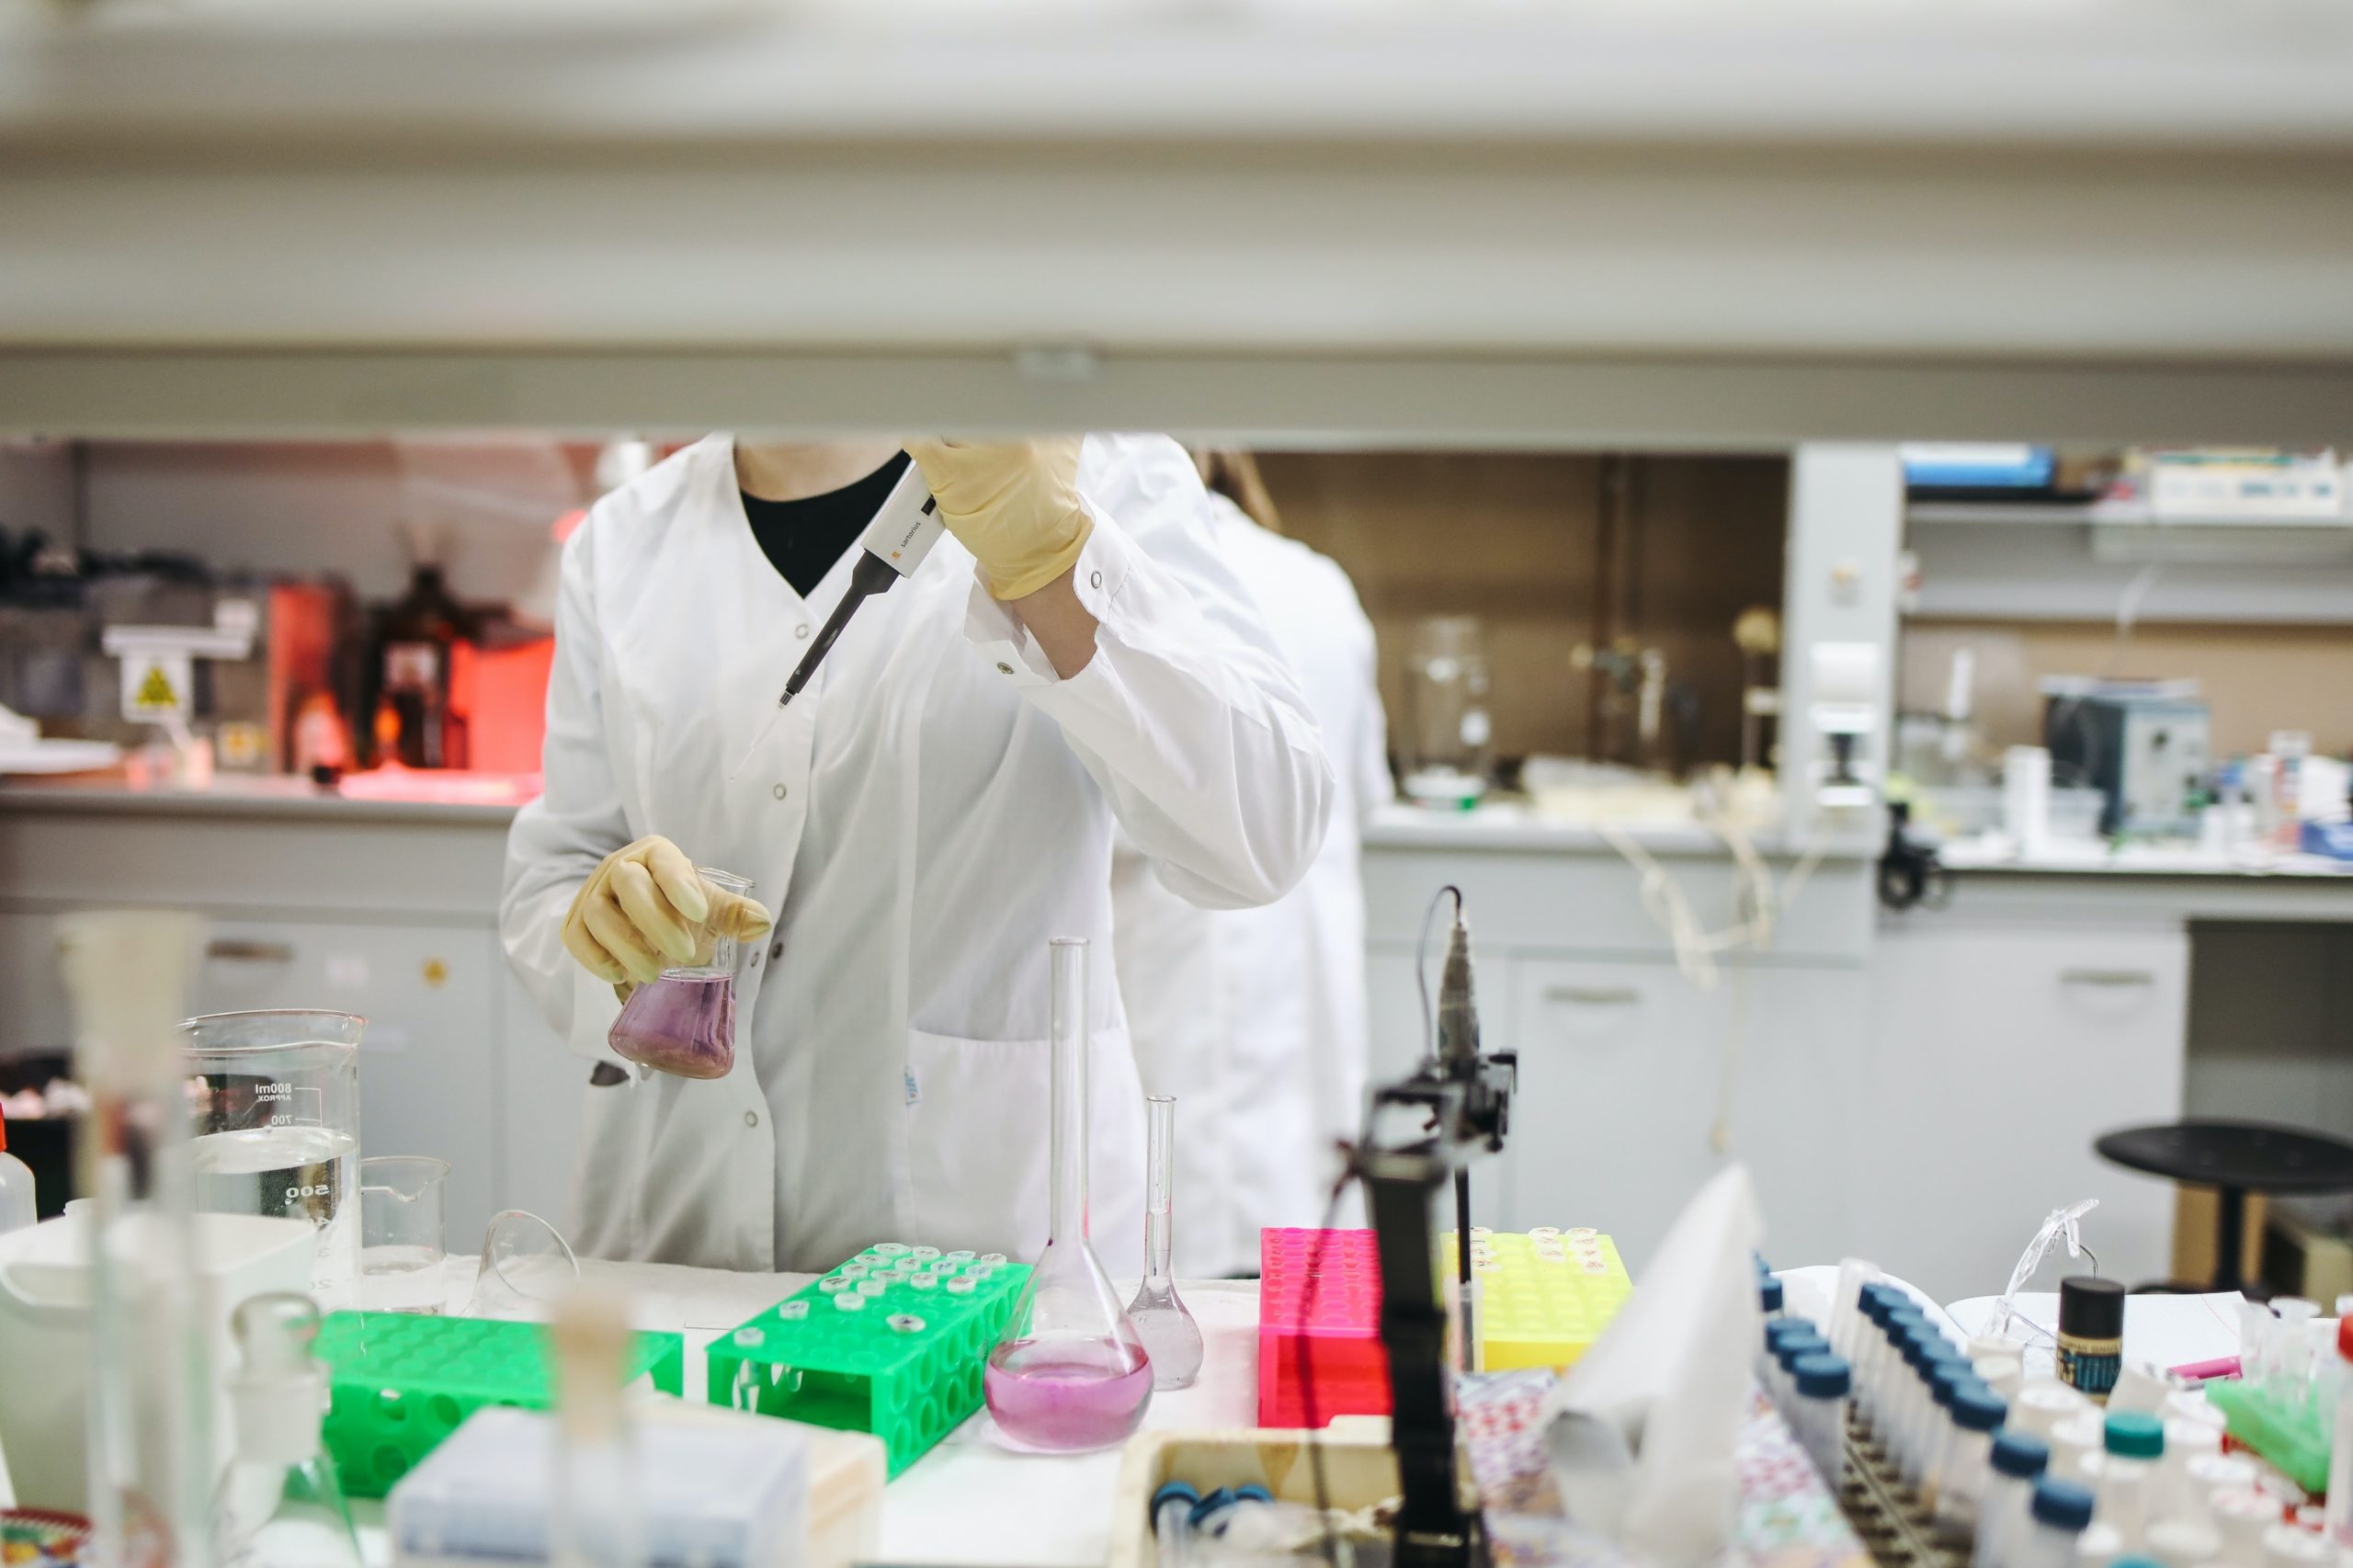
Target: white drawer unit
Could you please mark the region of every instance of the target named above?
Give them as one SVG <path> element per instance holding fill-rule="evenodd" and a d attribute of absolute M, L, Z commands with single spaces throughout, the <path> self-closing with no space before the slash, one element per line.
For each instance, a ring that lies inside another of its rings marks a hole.
<path fill-rule="evenodd" d="M 2120 1126 L 2173 1119 L 2182 1115 L 2189 937 L 2180 926 L 2020 928 L 1965 924 L 1932 916 L 1888 923 L 1877 945 L 1870 985 L 1867 1141 L 1856 1171 L 1862 1251 L 1941 1301 L 1999 1292 L 2023 1247 L 2050 1210 L 2090 1197 L 2101 1202 L 2083 1226 L 2106 1274 L 2132 1282 L 2165 1277 L 2168 1267 L 2173 1197 L 2171 1184 L 2111 1166 L 2093 1153 L 2093 1139 Z"/>

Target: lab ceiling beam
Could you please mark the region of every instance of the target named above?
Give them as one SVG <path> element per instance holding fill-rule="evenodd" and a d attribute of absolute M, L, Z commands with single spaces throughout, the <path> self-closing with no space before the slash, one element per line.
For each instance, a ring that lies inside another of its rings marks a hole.
<path fill-rule="evenodd" d="M 2047 439 L 2110 443 L 2353 443 L 2353 365 L 2018 362 L 1994 364 L 1759 357 L 1663 358 L 1313 353 L 764 352 L 734 349 L 422 350 L 382 348 L 0 348 L 0 432 L 131 438 L 371 436 L 395 431 L 517 428 L 582 434 L 806 433 L 923 429 L 1156 428 L 1273 448 L 1391 444 L 1774 451 L 1811 440 L 1896 440 L 1927 431 L 1948 439 Z"/>
<path fill-rule="evenodd" d="M 1742 447 L 1896 436 L 2353 441 L 2353 10 L 2280 0 L 2222 9 L 2088 0 L 2057 10 L 1786 5 L 1752 17 L 1712 6 L 1143 6 L 593 3 L 9 8 L 1 4 L 0 247 L 0 426 L 177 434 L 426 426 L 1186 425 L 1307 439 L 1335 433 Z"/>

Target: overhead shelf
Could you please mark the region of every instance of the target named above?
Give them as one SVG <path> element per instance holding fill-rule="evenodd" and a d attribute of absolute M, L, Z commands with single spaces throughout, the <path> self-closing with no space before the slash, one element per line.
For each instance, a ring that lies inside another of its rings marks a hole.
<path fill-rule="evenodd" d="M 2323 530 L 2353 528 L 2353 517 L 2301 516 L 2261 517 L 2235 516 L 2208 517 L 2173 515 L 2158 517 L 2143 506 L 2089 503 L 1914 501 L 1905 506 L 1905 522 L 1917 525 L 2073 526 L 2127 528 L 2159 528 L 2174 530 Z"/>

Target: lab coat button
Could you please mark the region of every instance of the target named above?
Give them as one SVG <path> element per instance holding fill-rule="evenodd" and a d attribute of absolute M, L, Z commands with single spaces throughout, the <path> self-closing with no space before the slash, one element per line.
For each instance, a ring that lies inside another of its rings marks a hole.
<path fill-rule="evenodd" d="M 1090 573 L 1090 585 L 1098 590 L 1102 587 L 1102 574 L 1099 570 Z"/>
<path fill-rule="evenodd" d="M 1009 676 L 1015 673 L 1013 666 L 1007 663 L 1000 661 L 995 666 L 999 673 Z"/>
<path fill-rule="evenodd" d="M 757 1128 L 759 1117 L 756 1111 L 746 1110 L 744 1115 L 745 1125 L 748 1128 Z"/>
<path fill-rule="evenodd" d="M 772 791 L 773 797 L 779 801 L 783 801 L 787 798 L 788 792 L 787 785 L 780 782 L 774 785 Z"/>
<path fill-rule="evenodd" d="M 794 633 L 797 639 L 805 640 L 810 634 L 810 626 L 806 623 L 801 623 L 796 625 Z"/>
<path fill-rule="evenodd" d="M 780 960 L 782 953 L 782 944 L 779 940 L 771 946 L 768 956 L 773 960 Z"/>

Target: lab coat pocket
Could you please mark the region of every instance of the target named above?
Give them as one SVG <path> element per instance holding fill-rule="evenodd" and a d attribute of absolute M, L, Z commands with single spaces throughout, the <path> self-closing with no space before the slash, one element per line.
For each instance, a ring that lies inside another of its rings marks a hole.
<path fill-rule="evenodd" d="M 981 1040 L 914 1031 L 906 1070 L 906 1217 L 915 1241 L 1002 1253 L 1017 1262 L 1032 1259 L 1045 1244 L 1049 1213 L 1051 1051 L 1047 1040 Z M 1089 1061 L 1089 1194 L 1094 1245 L 1115 1275 L 1132 1275 L 1139 1267 L 1142 1187 L 1142 1095 L 1124 1029 L 1097 1028 L 1091 1033 Z"/>

